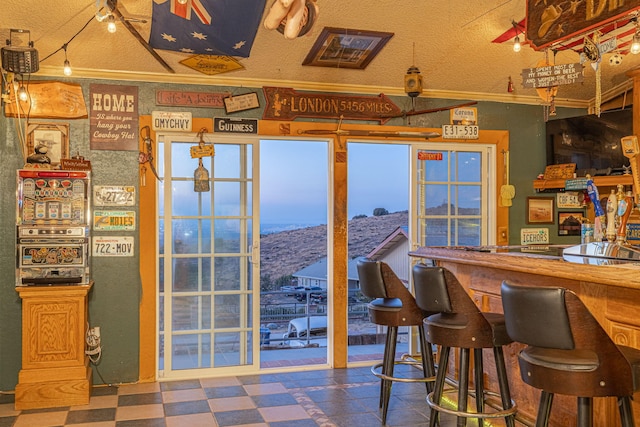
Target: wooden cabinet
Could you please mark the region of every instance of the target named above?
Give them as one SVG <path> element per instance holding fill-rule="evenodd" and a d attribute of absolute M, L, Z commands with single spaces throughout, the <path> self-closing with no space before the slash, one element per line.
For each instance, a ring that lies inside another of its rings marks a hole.
<path fill-rule="evenodd" d="M 85 333 L 87 326 L 87 296 L 93 284 L 85 285 L 35 287 L 16 287 L 22 301 L 22 364 L 15 392 L 15 410 L 57 407 L 89 404 L 92 380 L 92 370 L 85 352 Z"/>

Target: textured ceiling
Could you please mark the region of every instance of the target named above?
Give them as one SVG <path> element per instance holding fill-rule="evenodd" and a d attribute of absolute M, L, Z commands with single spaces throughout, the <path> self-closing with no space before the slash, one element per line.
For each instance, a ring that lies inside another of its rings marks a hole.
<path fill-rule="evenodd" d="M 542 103 L 534 89 L 523 89 L 520 75 L 523 69 L 534 67 L 545 58 L 545 52 L 536 52 L 525 45 L 520 53 L 513 53 L 511 42 L 496 45 L 491 41 L 510 28 L 512 21 L 519 21 L 525 17 L 525 0 L 480 0 L 468 2 L 441 0 L 364 1 L 360 0 L 316 0 L 320 13 L 312 30 L 305 36 L 288 41 L 281 33 L 260 26 L 249 58 L 238 58 L 244 69 L 208 77 L 179 63 L 190 55 L 158 50 L 159 55 L 175 70 L 175 74 L 168 73 L 120 23 L 116 34 L 108 34 L 105 23 L 90 18 L 96 13 L 96 2 L 92 0 L 60 0 L 56 2 L 37 0 L 3 0 L 0 16 L 0 38 L 9 38 L 9 28 L 28 29 L 42 59 L 65 44 L 89 21 L 87 27 L 68 44 L 67 53 L 76 77 L 94 77 L 232 85 L 255 87 L 276 85 L 308 90 L 343 90 L 370 93 L 403 94 L 403 77 L 411 65 L 417 66 L 424 78 L 425 91 L 422 96 L 532 103 Z M 301 64 L 324 27 L 393 32 L 391 40 L 364 70 L 307 66 Z M 625 72 L 640 65 L 640 55 L 625 55 L 621 66 L 610 66 L 607 54 L 602 64 L 601 88 L 605 98 L 630 86 Z M 556 101 L 558 105 L 585 106 L 597 96 L 595 71 L 587 64 L 583 83 L 560 86 Z M 125 17 L 145 19 L 147 23 L 132 22 L 146 39 L 150 29 L 152 0 L 120 0 L 117 6 Z M 42 61 L 38 75 L 62 78 L 63 50 Z M 558 52 L 555 60 L 557 64 L 579 62 L 578 54 L 571 51 Z M 515 92 L 507 93 L 509 76 L 513 79 Z M 267 0 L 266 11 L 273 1 Z"/>

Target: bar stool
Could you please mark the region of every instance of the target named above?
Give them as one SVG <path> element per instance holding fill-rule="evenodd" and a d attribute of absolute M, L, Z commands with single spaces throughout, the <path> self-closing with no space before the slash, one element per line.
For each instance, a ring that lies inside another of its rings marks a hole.
<path fill-rule="evenodd" d="M 504 280 L 501 287 L 502 300 L 508 333 L 515 341 L 527 345 L 518 355 L 522 381 L 542 391 L 535 427 L 547 427 L 554 394 L 577 396 L 577 427 L 589 427 L 593 426 L 593 397 L 617 397 L 622 427 L 634 427 L 634 422 L 631 401 L 633 393 L 640 390 L 640 350 L 615 344 L 575 293 L 563 288 L 513 285 Z"/>
<path fill-rule="evenodd" d="M 426 314 L 417 305 L 413 296 L 393 271 L 387 263 L 365 259 L 359 259 L 357 265 L 361 291 L 366 297 L 374 299 L 367 305 L 371 322 L 377 325 L 382 325 L 387 327 L 383 361 L 375 365 L 371 369 L 372 373 L 381 380 L 380 399 L 379 406 L 382 410 L 382 423 L 386 423 L 387 412 L 393 382 L 424 382 L 428 393 L 432 388 L 432 383 L 435 379 L 435 372 L 432 348 L 426 340 L 422 320 Z M 401 326 L 417 326 L 419 331 L 421 358 L 420 363 L 406 356 L 396 360 L 396 349 L 398 329 Z M 413 378 L 394 376 L 394 368 L 396 364 L 420 366 L 423 372 L 423 377 Z"/>
<path fill-rule="evenodd" d="M 504 318 L 501 314 L 481 312 L 452 272 L 442 267 L 433 267 L 422 264 L 416 264 L 413 269 L 416 302 L 424 310 L 438 313 L 428 316 L 424 320 L 427 330 L 427 341 L 441 346 L 437 376 L 433 392 L 427 396 L 427 402 L 431 409 L 430 427 L 435 427 L 441 412 L 457 416 L 457 426 L 465 426 L 467 418 L 477 418 L 480 426 L 483 418 L 504 418 L 508 427 L 515 427 L 516 404 L 511 400 L 502 346 L 512 343 L 506 332 Z M 482 352 L 485 348 L 493 350 L 502 406 L 503 408 L 485 412 L 486 397 L 497 394 L 484 389 L 483 378 L 483 361 Z M 459 348 L 460 352 L 458 369 L 459 374 L 457 411 L 446 407 L 441 404 L 447 373 L 451 348 Z M 474 378 L 476 411 L 472 412 L 467 409 L 470 363 L 469 356 L 472 348 L 474 356 Z"/>

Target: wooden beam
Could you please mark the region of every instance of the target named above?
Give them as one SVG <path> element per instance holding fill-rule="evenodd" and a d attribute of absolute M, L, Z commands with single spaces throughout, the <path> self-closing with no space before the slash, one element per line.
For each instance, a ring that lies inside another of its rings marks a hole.
<path fill-rule="evenodd" d="M 142 45 L 167 71 L 171 73 L 175 73 L 175 71 L 149 44 L 140 34 L 134 26 L 128 21 L 126 19 L 118 9 L 117 6 L 117 0 L 107 0 L 107 7 L 110 7 L 111 12 L 116 18 L 120 20 L 125 27 Z"/>

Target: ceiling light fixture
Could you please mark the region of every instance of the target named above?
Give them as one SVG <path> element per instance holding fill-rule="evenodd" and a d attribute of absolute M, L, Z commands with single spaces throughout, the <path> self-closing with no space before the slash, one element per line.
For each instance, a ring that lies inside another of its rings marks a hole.
<path fill-rule="evenodd" d="M 519 35 L 520 29 L 519 31 L 518 24 L 513 20 L 512 19 L 512 24 L 516 35 L 514 39 L 513 50 L 513 51 L 517 53 L 521 51 L 521 44 Z"/>
<path fill-rule="evenodd" d="M 513 49 L 516 53 L 521 51 L 521 45 L 519 36 L 516 36 L 514 39 Z"/>
<path fill-rule="evenodd" d="M 109 33 L 115 33 L 117 30 L 115 18 L 113 14 L 110 14 L 108 18 L 108 20 L 107 29 Z"/>
<path fill-rule="evenodd" d="M 19 88 L 17 92 L 19 100 L 23 102 L 25 102 L 28 100 L 29 96 L 28 92 L 22 82 L 21 81 Z"/>
<path fill-rule="evenodd" d="M 2 67 L 5 71 L 22 74 L 28 74 L 36 72 L 39 70 L 39 65 L 38 52 L 33 46 L 33 41 L 30 40 L 30 30 L 10 29 L 10 38 L 6 42 L 7 46 L 1 49 Z M 14 33 L 20 34 L 25 33 L 29 35 L 29 39 L 26 46 L 14 46 L 12 43 Z"/>
<path fill-rule="evenodd" d="M 63 47 L 65 57 L 64 61 L 63 72 L 65 76 L 71 76 L 72 74 L 72 69 L 70 65 L 70 63 L 67 58 L 67 45 L 66 43 Z"/>
<path fill-rule="evenodd" d="M 633 37 L 631 46 L 630 47 L 630 51 L 632 54 L 636 54 L 640 53 L 640 29 L 637 29 Z"/>

